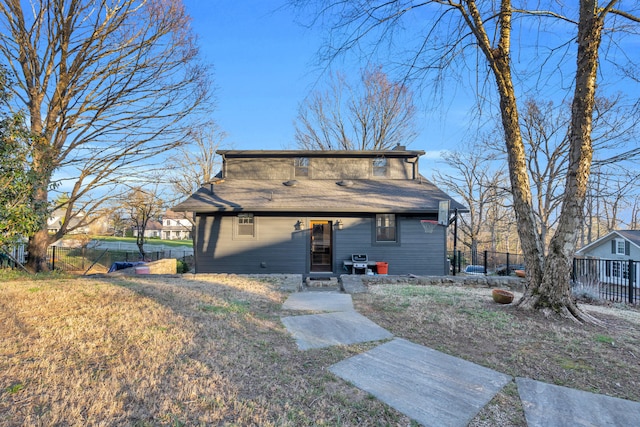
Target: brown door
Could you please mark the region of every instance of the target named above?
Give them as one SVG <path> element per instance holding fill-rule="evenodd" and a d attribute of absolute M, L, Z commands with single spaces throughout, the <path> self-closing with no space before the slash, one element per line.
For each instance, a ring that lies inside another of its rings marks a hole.
<path fill-rule="evenodd" d="M 331 221 L 310 221 L 311 231 L 311 257 L 310 272 L 332 272 L 332 225 Z"/>

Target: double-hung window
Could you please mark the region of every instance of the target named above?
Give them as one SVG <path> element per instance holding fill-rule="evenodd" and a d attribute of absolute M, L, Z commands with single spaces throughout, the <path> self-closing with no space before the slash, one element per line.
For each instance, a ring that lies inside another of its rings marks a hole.
<path fill-rule="evenodd" d="M 376 242 L 397 242 L 396 222 L 396 218 L 395 214 L 376 214 Z"/>
<path fill-rule="evenodd" d="M 255 219 L 253 214 L 249 213 L 241 213 L 237 215 L 236 232 L 236 236 L 242 238 L 251 238 L 255 237 Z"/>
<path fill-rule="evenodd" d="M 623 239 L 615 239 L 611 241 L 611 250 L 612 254 L 617 255 L 630 255 L 630 246 L 629 242 Z"/>

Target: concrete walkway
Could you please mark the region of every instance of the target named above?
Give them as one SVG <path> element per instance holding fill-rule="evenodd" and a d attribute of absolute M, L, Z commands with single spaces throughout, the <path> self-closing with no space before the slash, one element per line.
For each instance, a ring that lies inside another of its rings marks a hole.
<path fill-rule="evenodd" d="M 491 399 L 507 384 L 514 379 L 510 376 L 402 339 L 393 339 L 391 334 L 354 310 L 350 295 L 337 292 L 302 292 L 291 294 L 283 305 L 283 309 L 322 312 L 317 314 L 282 317 L 283 323 L 295 339 L 301 350 L 362 342 L 390 340 L 368 351 L 333 365 L 329 368 L 332 373 L 362 389 L 424 426 L 466 426 Z M 618 426 L 622 427 L 640 425 L 640 403 L 561 387 L 524 378 L 516 378 L 516 382 L 529 426 L 561 427 L 568 426 Z"/>

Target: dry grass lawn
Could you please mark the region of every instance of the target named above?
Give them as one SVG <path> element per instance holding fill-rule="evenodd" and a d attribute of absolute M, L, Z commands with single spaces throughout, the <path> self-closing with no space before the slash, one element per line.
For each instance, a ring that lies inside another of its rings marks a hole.
<path fill-rule="evenodd" d="M 219 276 L 102 278 L 51 278 L 43 280 L 8 280 L 0 284 L 0 426 L 78 426 L 235 425 L 284 426 L 321 425 L 363 426 L 412 425 L 409 419 L 328 372 L 328 366 L 372 347 L 375 343 L 300 352 L 280 321 L 281 316 L 294 314 L 280 309 L 287 294 L 280 291 L 276 280 L 262 281 L 243 277 Z M 606 329 L 556 322 L 518 312 L 509 306 L 498 306 L 491 301 L 489 290 L 413 285 L 371 285 L 369 293 L 353 296 L 357 310 L 398 336 L 509 374 L 640 401 L 640 314 L 634 310 L 592 307 L 607 324 Z M 472 425 L 526 425 L 514 384 L 508 386 L 473 420 Z"/>

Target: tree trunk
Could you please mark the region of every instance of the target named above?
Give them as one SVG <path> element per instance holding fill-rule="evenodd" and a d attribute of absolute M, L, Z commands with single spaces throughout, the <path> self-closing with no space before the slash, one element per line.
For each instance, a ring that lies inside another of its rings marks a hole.
<path fill-rule="evenodd" d="M 501 119 L 504 131 L 505 144 L 507 150 L 509 171 L 514 207 L 523 254 L 527 268 L 528 288 L 532 288 L 541 282 L 543 271 L 543 249 L 536 228 L 532 205 L 532 197 L 528 173 L 525 148 L 521 133 L 517 102 L 511 74 L 510 55 L 511 13 L 511 2 L 506 0 L 502 2 L 500 17 L 500 39 L 497 48 L 493 49 L 485 33 L 478 36 L 485 41 L 481 45 L 494 75 L 500 100 Z M 479 13 L 473 8 L 470 13 L 480 22 Z"/>
<path fill-rule="evenodd" d="M 29 238 L 27 247 L 28 257 L 26 268 L 34 273 L 46 271 L 50 271 L 47 261 L 47 252 L 49 245 L 56 240 L 49 235 L 47 222 L 48 216 L 48 191 L 47 186 L 51 178 L 51 162 L 46 155 L 49 151 L 47 146 L 39 152 L 35 153 L 32 167 L 41 179 L 41 184 L 35 191 L 35 196 L 33 201 L 35 210 L 42 216 L 42 228 Z M 32 123 L 32 128 L 39 129 L 38 124 L 34 126 Z M 44 142 L 41 140 L 37 142 L 43 146 Z"/>
<path fill-rule="evenodd" d="M 591 137 L 593 108 L 595 104 L 596 76 L 598 64 L 598 52 L 603 24 L 603 17 L 598 15 L 596 0 L 582 0 L 580 10 L 580 21 L 578 31 L 578 49 L 575 93 L 572 105 L 572 115 L 569 139 L 570 143 L 569 162 L 563 203 L 557 229 L 550 243 L 549 249 L 544 265 L 544 273 L 541 281 L 531 282 L 519 304 L 520 307 L 547 310 L 581 321 L 595 322 L 595 319 L 579 310 L 571 295 L 570 282 L 572 263 L 579 232 L 583 225 L 583 211 L 593 152 Z"/>
<path fill-rule="evenodd" d="M 145 238 L 144 240 L 145 227 L 140 227 L 139 226 L 138 231 L 136 238 L 136 243 L 138 247 L 140 255 L 143 261 L 144 260 L 146 254 L 144 248 Z"/>
<path fill-rule="evenodd" d="M 44 229 L 40 230 L 33 235 L 29 240 L 27 248 L 28 256 L 26 267 L 29 271 L 36 273 L 38 272 L 49 271 L 49 266 L 47 260 L 47 252 L 50 242 L 48 231 L 45 224 Z"/>

